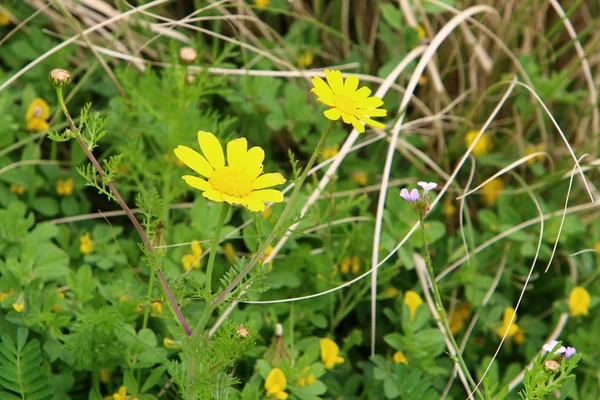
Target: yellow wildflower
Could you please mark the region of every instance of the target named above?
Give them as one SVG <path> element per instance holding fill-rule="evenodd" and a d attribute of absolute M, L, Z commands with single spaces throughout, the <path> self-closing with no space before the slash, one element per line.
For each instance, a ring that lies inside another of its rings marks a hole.
<path fill-rule="evenodd" d="M 484 133 L 479 139 L 472 151 L 473 156 L 477 157 L 489 153 L 493 148 L 493 143 L 491 138 L 488 134 Z M 465 138 L 466 146 L 468 149 L 472 144 L 479 133 L 479 130 L 472 130 L 467 133 Z"/>
<path fill-rule="evenodd" d="M 345 257 L 341 260 L 339 268 L 340 273 L 344 274 L 348 274 L 350 271 L 350 267 L 352 262 L 350 257 Z"/>
<path fill-rule="evenodd" d="M 297 61 L 300 68 L 305 68 L 310 67 L 313 63 L 313 55 L 310 51 L 306 50 L 297 58 Z"/>
<path fill-rule="evenodd" d="M 6 299 L 9 295 L 9 293 L 3 292 L 0 291 L 0 303 Z"/>
<path fill-rule="evenodd" d="M 16 302 L 12 305 L 14 310 L 19 313 L 21 313 L 24 309 L 25 305 L 25 301 L 24 296 L 22 293 L 18 298 Z"/>
<path fill-rule="evenodd" d="M 443 214 L 447 217 L 449 217 L 453 216 L 456 212 L 456 208 L 452 203 L 452 201 L 448 198 L 446 199 L 445 199 L 442 206 L 442 210 Z"/>
<path fill-rule="evenodd" d="M 409 307 L 410 311 L 410 320 L 412 321 L 414 318 L 414 316 L 419 305 L 420 305 L 424 302 L 423 301 L 419 294 L 411 290 L 409 290 L 405 292 L 404 297 L 404 303 Z"/>
<path fill-rule="evenodd" d="M 264 8 L 268 6 L 270 2 L 270 0 L 254 0 L 254 4 L 259 8 Z"/>
<path fill-rule="evenodd" d="M 452 334 L 456 335 L 458 333 L 463 329 L 465 320 L 469 317 L 470 313 L 470 305 L 468 302 L 464 302 L 456 309 L 450 317 L 449 325 L 451 330 Z"/>
<path fill-rule="evenodd" d="M 580 286 L 575 286 L 572 290 L 569 297 L 569 301 L 570 315 L 574 317 L 582 315 L 588 315 L 588 312 L 591 301 L 590 293 L 584 288 Z"/>
<path fill-rule="evenodd" d="M 428 81 L 428 79 L 426 75 L 424 74 L 420 76 L 418 80 L 418 84 L 422 86 L 426 84 Z"/>
<path fill-rule="evenodd" d="M 384 289 L 384 293 L 387 297 L 391 298 L 395 298 L 399 293 L 399 291 L 397 288 L 393 287 L 388 287 Z"/>
<path fill-rule="evenodd" d="M 408 365 L 408 361 L 405 355 L 402 351 L 396 351 L 393 356 L 393 360 L 395 364 L 403 363 L 406 365 Z"/>
<path fill-rule="evenodd" d="M 331 369 L 335 367 L 335 365 L 343 363 L 345 360 L 344 358 L 339 356 L 339 346 L 332 340 L 328 338 L 320 338 L 320 352 L 322 361 L 326 369 Z"/>
<path fill-rule="evenodd" d="M 309 375 L 299 378 L 296 382 L 296 386 L 300 387 L 309 386 L 315 383 L 316 379 L 315 375 L 313 374 L 309 374 Z M 302 375 L 306 375 L 309 371 L 311 367 L 305 367 L 303 371 L 302 370 Z"/>
<path fill-rule="evenodd" d="M 321 157 L 324 161 L 325 160 L 335 157 L 339 152 L 339 146 L 340 145 L 336 144 L 335 145 L 328 147 L 323 148 L 322 152 L 321 153 Z"/>
<path fill-rule="evenodd" d="M 223 247 L 224 254 L 226 258 L 230 264 L 236 264 L 238 260 L 235 250 L 232 245 L 231 243 L 227 242 Z"/>
<path fill-rule="evenodd" d="M 516 333 L 514 337 L 514 341 L 515 343 L 520 345 L 520 344 L 524 343 L 525 339 L 524 331 L 521 329 L 519 329 L 517 333 Z"/>
<path fill-rule="evenodd" d="M 92 240 L 91 239 L 90 234 L 89 232 L 84 235 L 80 237 L 80 246 L 79 248 L 81 253 L 85 255 L 89 254 L 93 251 L 94 245 Z"/>
<path fill-rule="evenodd" d="M 164 346 L 168 349 L 178 349 L 181 347 L 181 343 L 179 341 L 175 341 L 169 338 L 164 338 L 163 341 Z"/>
<path fill-rule="evenodd" d="M 151 303 L 151 309 L 154 314 L 162 314 L 163 311 L 162 302 L 156 300 Z"/>
<path fill-rule="evenodd" d="M 504 187 L 504 183 L 500 178 L 496 178 L 487 183 L 481 190 L 483 201 L 489 208 L 494 205 L 499 197 Z"/>
<path fill-rule="evenodd" d="M 503 316 L 502 325 L 495 329 L 496 333 L 501 337 L 505 335 L 508 337 L 513 337 L 519 332 L 520 328 L 516 323 L 516 319 L 515 310 L 511 307 L 506 307 L 504 311 Z M 513 314 L 514 316 L 514 322 L 513 319 Z"/>
<path fill-rule="evenodd" d="M 359 257 L 355 256 L 352 259 L 352 272 L 355 276 L 356 275 L 359 273 L 360 269 L 360 261 Z"/>
<path fill-rule="evenodd" d="M 419 25 L 416 25 L 414 28 L 416 31 L 418 35 L 419 40 L 423 40 L 426 36 L 426 33 L 423 27 Z"/>
<path fill-rule="evenodd" d="M 129 300 L 129 296 L 125 295 L 121 295 L 119 298 L 120 303 L 121 302 L 124 302 L 128 300 Z"/>
<path fill-rule="evenodd" d="M 188 147 L 184 146 L 179 146 L 174 150 L 176 155 L 182 162 L 200 175 L 209 178 L 205 180 L 195 176 L 187 175 L 183 176 L 184 181 L 189 185 L 202 191 L 202 195 L 210 200 L 232 204 L 240 204 L 251 211 L 264 211 L 266 202 L 282 203 L 284 199 L 283 194 L 278 190 L 266 188 L 282 184 L 286 181 L 281 174 L 277 173 L 262 174 L 263 170 L 264 151 L 259 147 L 254 147 L 248 150 L 246 138 L 242 138 L 231 141 L 227 144 L 227 160 L 228 166 L 225 166 L 225 158 L 221 144 L 214 134 L 209 132 L 198 131 L 198 141 L 204 156 Z"/>
<path fill-rule="evenodd" d="M 15 184 L 11 184 L 10 189 L 12 192 L 18 195 L 23 195 L 25 191 L 26 190 L 24 186 L 17 185 Z"/>
<path fill-rule="evenodd" d="M 10 17 L 5 13 L 1 11 L 0 12 L 0 26 L 6 26 L 10 24 Z"/>
<path fill-rule="evenodd" d="M 139 312 L 138 313 L 142 312 L 143 308 L 143 302 L 139 302 L 141 303 L 138 303 L 135 309 L 135 312 Z"/>
<path fill-rule="evenodd" d="M 25 119 L 27 123 L 27 129 L 33 131 L 42 132 L 48 129 L 49 126 L 47 122 L 46 122 L 50 116 L 50 111 L 48 103 L 43 99 L 38 97 L 33 100 L 28 107 L 26 114 Z"/>
<path fill-rule="evenodd" d="M 282 370 L 278 368 L 273 368 L 268 375 L 265 381 L 264 386 L 267 393 L 267 398 L 272 398 L 284 400 L 287 399 L 288 395 L 285 391 L 287 384 L 287 380 Z"/>
<path fill-rule="evenodd" d="M 325 70 L 324 72 L 327 79 L 327 84 L 321 77 L 313 77 L 312 82 L 314 87 L 310 92 L 317 95 L 317 100 L 332 108 L 324 112 L 325 117 L 333 121 L 342 119 L 344 123 L 350 124 L 359 132 L 364 132 L 365 128 L 361 121 L 373 127 L 382 129 L 386 127 L 383 123 L 372 120 L 368 117 L 382 117 L 387 115 L 387 110 L 377 108 L 384 104 L 380 98 L 375 96 L 369 97 L 371 90 L 365 86 L 357 90 L 359 84 L 359 80 L 356 76 L 350 75 L 344 80 L 339 70 Z"/>
<path fill-rule="evenodd" d="M 62 180 L 58 180 L 56 184 L 56 189 L 57 193 L 61 196 L 68 196 L 72 195 L 73 191 L 74 184 L 72 178 L 68 178 L 70 179 Z"/>
<path fill-rule="evenodd" d="M 106 384 L 110 382 L 110 378 L 111 376 L 110 371 L 106 368 L 101 368 L 100 371 L 100 380 L 101 382 Z"/>
<path fill-rule="evenodd" d="M 545 151 L 544 143 L 540 143 L 534 146 L 530 144 L 528 146 L 527 144 L 526 152 L 527 156 L 537 152 L 541 152 Z M 539 155 L 532 158 L 527 161 L 528 164 L 533 164 L 537 161 L 545 159 L 544 155 Z"/>
<path fill-rule="evenodd" d="M 368 182 L 368 177 L 366 173 L 361 171 L 353 171 L 351 175 L 351 179 L 358 184 L 362 186 L 365 186 Z"/>
<path fill-rule="evenodd" d="M 126 386 L 121 386 L 118 392 L 113 394 L 113 400 L 127 400 L 128 398 L 127 394 L 127 390 Z"/>
<path fill-rule="evenodd" d="M 192 241 L 190 246 L 191 248 L 191 252 L 183 255 L 181 258 L 181 262 L 183 266 L 185 271 L 188 271 L 193 268 L 200 268 L 200 259 L 203 251 L 202 248 L 197 240 Z"/>

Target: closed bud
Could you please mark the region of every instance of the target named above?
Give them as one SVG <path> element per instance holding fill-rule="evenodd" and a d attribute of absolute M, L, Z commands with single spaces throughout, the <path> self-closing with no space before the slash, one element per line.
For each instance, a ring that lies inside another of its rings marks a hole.
<path fill-rule="evenodd" d="M 179 49 L 179 57 L 182 63 L 186 64 L 190 64 L 192 63 L 197 59 L 198 55 L 197 51 L 193 48 L 189 46 L 186 46 Z"/>
<path fill-rule="evenodd" d="M 236 332 L 241 338 L 246 338 L 249 334 L 249 330 L 243 325 L 241 325 L 237 327 Z"/>
<path fill-rule="evenodd" d="M 49 74 L 49 76 L 50 80 L 55 87 L 62 87 L 66 86 L 69 82 L 71 77 L 71 73 L 64 69 L 56 68 L 52 70 L 51 70 Z"/>
<path fill-rule="evenodd" d="M 560 368 L 560 364 L 557 361 L 553 360 L 546 360 L 543 365 L 545 370 L 552 373 L 556 373 L 559 369 Z"/>

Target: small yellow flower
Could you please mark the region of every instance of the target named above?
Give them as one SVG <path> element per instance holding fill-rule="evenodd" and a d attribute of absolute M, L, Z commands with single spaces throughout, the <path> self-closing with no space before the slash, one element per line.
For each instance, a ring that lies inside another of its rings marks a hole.
<path fill-rule="evenodd" d="M 470 304 L 467 302 L 463 302 L 454 312 L 450 318 L 449 324 L 451 332 L 455 335 L 463 329 L 465 320 L 469 317 L 470 313 Z"/>
<path fill-rule="evenodd" d="M 61 291 L 57 289 L 59 292 L 59 297 L 62 299 L 66 298 L 64 297 L 66 296 L 64 291 Z"/>
<path fill-rule="evenodd" d="M 191 244 L 191 252 L 186 254 L 181 257 L 181 262 L 183 266 L 185 271 L 188 271 L 193 268 L 200 268 L 200 260 L 203 252 L 202 248 L 197 240 L 193 240 Z"/>
<path fill-rule="evenodd" d="M 345 360 L 344 358 L 339 356 L 339 346 L 332 340 L 328 338 L 320 338 L 320 351 L 322 362 L 326 369 L 331 369 L 335 367 L 335 365 L 343 363 Z"/>
<path fill-rule="evenodd" d="M 569 301 L 570 315 L 574 317 L 582 315 L 588 315 L 589 307 L 591 302 L 591 298 L 589 292 L 584 288 L 580 286 L 575 286 L 572 290 L 569 297 Z"/>
<path fill-rule="evenodd" d="M 33 131 L 42 132 L 48 129 L 49 126 L 47 122 L 46 122 L 50 116 L 50 111 L 49 106 L 47 102 L 41 98 L 35 98 L 29 105 L 27 110 L 25 119 L 27 123 L 27 129 Z"/>
<path fill-rule="evenodd" d="M 101 368 L 100 371 L 100 380 L 101 382 L 106 384 L 110 382 L 110 378 L 111 376 L 110 371 L 106 368 Z"/>
<path fill-rule="evenodd" d="M 336 144 L 335 145 L 328 147 L 323 148 L 322 152 L 321 153 L 321 157 L 324 161 L 325 160 L 335 157 L 339 152 L 339 146 L 340 145 Z"/>
<path fill-rule="evenodd" d="M 540 143 L 534 146 L 530 144 L 527 145 L 526 152 L 527 156 L 537 152 L 541 152 L 545 151 L 544 143 Z M 533 164 L 537 161 L 545 159 L 544 155 L 539 155 L 532 158 L 527 161 L 528 164 Z"/>
<path fill-rule="evenodd" d="M 504 187 L 504 183 L 500 178 L 496 178 L 487 183 L 481 190 L 483 201 L 489 208 L 494 205 L 499 197 Z"/>
<path fill-rule="evenodd" d="M 142 312 L 143 308 L 143 302 L 139 302 L 141 303 L 138 303 L 135 309 L 135 312 L 139 312 L 138 313 Z"/>
<path fill-rule="evenodd" d="M 227 242 L 223 247 L 224 254 L 226 258 L 230 264 L 236 264 L 238 260 L 235 250 L 232 245 L 231 243 Z"/>
<path fill-rule="evenodd" d="M 423 40 L 426 36 L 426 33 L 423 27 L 419 25 L 416 25 L 414 28 L 416 31 L 418 35 L 419 40 Z"/>
<path fill-rule="evenodd" d="M 519 332 L 520 328 L 516 323 L 516 317 L 514 308 L 510 307 L 506 307 L 503 314 L 503 320 L 501 326 L 495 329 L 496 333 L 501 337 L 502 337 L 506 334 L 507 337 L 513 337 Z M 509 325 L 513 318 L 513 314 L 515 316 L 509 328 Z"/>
<path fill-rule="evenodd" d="M 344 274 L 348 274 L 350 271 L 350 267 L 352 262 L 350 257 L 345 257 L 341 260 L 339 268 L 340 273 Z"/>
<path fill-rule="evenodd" d="M 56 189 L 57 193 L 61 196 L 68 196 L 72 195 L 74 186 L 72 177 L 68 179 L 64 180 L 58 180 L 56 184 Z"/>
<path fill-rule="evenodd" d="M 264 386 L 267 393 L 267 398 L 272 398 L 284 400 L 287 399 L 288 395 L 285 391 L 287 384 L 287 380 L 282 370 L 278 368 L 273 368 L 268 375 L 265 381 Z"/>
<path fill-rule="evenodd" d="M 359 273 L 360 269 L 360 261 L 359 257 L 355 256 L 352 259 L 352 272 L 355 276 L 356 275 Z"/>
<path fill-rule="evenodd" d="M 408 365 L 408 361 L 405 355 L 402 351 L 396 351 L 393 356 L 393 360 L 395 364 L 404 363 L 402 364 Z"/>
<path fill-rule="evenodd" d="M 325 70 L 324 72 L 327 80 L 327 84 L 321 77 L 313 77 L 312 82 L 314 87 L 310 92 L 317 95 L 317 100 L 332 108 L 324 112 L 325 117 L 333 121 L 342 119 L 344 123 L 352 125 L 357 131 L 363 133 L 365 129 L 361 121 L 373 127 L 382 129 L 386 127 L 383 123 L 372 120 L 368 117 L 382 117 L 387 115 L 387 110 L 377 108 L 384 104 L 380 98 L 375 96 L 369 97 L 371 90 L 365 86 L 357 90 L 359 84 L 359 80 L 356 76 L 350 75 L 344 80 L 339 70 Z"/>
<path fill-rule="evenodd" d="M 308 372 L 310 369 L 310 367 L 305 367 L 303 371 L 302 370 L 302 375 L 305 375 L 305 376 L 298 379 L 297 378 L 296 386 L 300 387 L 309 386 L 315 383 L 316 379 L 316 378 L 314 374 L 306 375 Z"/>
<path fill-rule="evenodd" d="M 154 314 L 162 314 L 163 311 L 162 302 L 158 301 L 153 301 L 151 304 L 151 309 Z"/>
<path fill-rule="evenodd" d="M 179 341 L 175 341 L 169 338 L 164 338 L 163 341 L 164 346 L 168 349 L 178 349 L 181 347 L 181 343 Z"/>
<path fill-rule="evenodd" d="M 489 153 L 493 148 L 493 143 L 491 138 L 488 134 L 484 133 L 479 139 L 477 143 L 474 147 L 472 151 L 473 156 L 477 157 Z M 479 133 L 479 130 L 472 130 L 467 133 L 465 138 L 466 146 L 468 149 L 472 144 Z"/>
<path fill-rule="evenodd" d="M 387 297 L 391 298 L 395 298 L 399 294 L 399 290 L 397 288 L 393 287 L 388 287 L 384 289 L 384 293 Z"/>
<path fill-rule="evenodd" d="M 93 241 L 91 239 L 90 234 L 89 232 L 84 235 L 80 237 L 80 246 L 79 248 L 81 253 L 85 255 L 89 254 L 93 251 L 94 245 Z"/>
<path fill-rule="evenodd" d="M 452 201 L 448 198 L 446 199 L 445 199 L 442 206 L 442 210 L 443 214 L 447 217 L 452 217 L 456 212 L 456 208 L 452 203 Z"/>
<path fill-rule="evenodd" d="M 24 309 L 25 305 L 25 301 L 24 296 L 22 293 L 18 298 L 16 302 L 12 305 L 14 310 L 19 313 L 21 313 Z"/>
<path fill-rule="evenodd" d="M 313 55 L 310 51 L 306 50 L 297 58 L 297 62 L 300 68 L 306 68 L 310 67 L 313 63 Z"/>
<path fill-rule="evenodd" d="M 124 302 L 128 300 L 129 300 L 129 296 L 125 295 L 121 295 L 119 298 L 120 303 L 121 302 Z"/>
<path fill-rule="evenodd" d="M 361 171 L 353 171 L 351 175 L 351 179 L 358 184 L 362 186 L 363 186 L 367 185 L 368 181 L 368 177 L 366 173 Z"/>
<path fill-rule="evenodd" d="M 177 157 L 186 165 L 200 175 L 209 178 L 205 180 L 195 176 L 187 175 L 183 176 L 184 181 L 189 185 L 202 191 L 202 195 L 210 200 L 232 204 L 240 204 L 251 211 L 264 211 L 266 202 L 282 203 L 284 199 L 281 191 L 267 188 L 282 184 L 286 181 L 281 174 L 277 173 L 262 174 L 263 170 L 264 151 L 259 147 L 254 147 L 248 150 L 246 138 L 242 138 L 231 141 L 227 144 L 227 166 L 225 166 L 225 157 L 221 144 L 214 134 L 209 132 L 198 131 L 198 141 L 204 156 L 188 147 L 184 146 L 179 146 L 174 150 Z"/>
<path fill-rule="evenodd" d="M 127 395 L 127 390 L 126 386 L 121 386 L 118 392 L 113 394 L 113 400 L 127 400 L 128 396 Z"/>
<path fill-rule="evenodd" d="M 0 303 L 6 299 L 9 295 L 9 293 L 3 292 L 0 291 Z"/>
<path fill-rule="evenodd" d="M 259 8 L 264 8 L 268 6 L 270 2 L 270 0 L 254 0 L 254 4 Z"/>
<path fill-rule="evenodd" d="M 409 307 L 410 311 L 410 320 L 412 321 L 414 318 L 414 316 L 419 305 L 420 305 L 424 302 L 423 301 L 419 294 L 411 290 L 409 290 L 405 292 L 404 297 L 404 303 Z"/>
<path fill-rule="evenodd" d="M 520 344 L 524 343 L 525 339 L 524 331 L 521 329 L 519 329 L 517 333 L 516 333 L 514 337 L 514 341 L 515 343 L 520 345 Z"/>
<path fill-rule="evenodd" d="M 424 74 L 420 76 L 418 80 L 418 84 L 422 86 L 426 84 L 428 81 L 428 79 L 426 75 Z"/>
<path fill-rule="evenodd" d="M 0 11 L 0 26 L 6 26 L 10 24 L 10 17 L 6 14 L 5 13 Z"/>
<path fill-rule="evenodd" d="M 24 186 L 17 185 L 15 184 L 11 184 L 10 189 L 12 192 L 18 195 L 23 195 L 25 191 L 26 190 Z"/>

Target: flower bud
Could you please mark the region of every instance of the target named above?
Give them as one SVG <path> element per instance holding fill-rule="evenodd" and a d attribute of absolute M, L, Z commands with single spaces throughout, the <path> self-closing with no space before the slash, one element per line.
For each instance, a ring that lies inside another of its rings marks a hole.
<path fill-rule="evenodd" d="M 186 46 L 179 49 L 179 57 L 182 63 L 186 64 L 190 64 L 192 63 L 197 59 L 198 55 L 197 51 L 193 48 L 189 46 Z"/>
<path fill-rule="evenodd" d="M 69 82 L 71 77 L 71 73 L 64 69 L 56 68 L 52 70 L 51 70 L 49 74 L 49 76 L 50 80 L 55 87 L 62 87 L 66 86 Z"/>
<path fill-rule="evenodd" d="M 236 333 L 242 338 L 246 338 L 249 334 L 249 330 L 243 325 L 239 325 L 236 330 Z"/>
<path fill-rule="evenodd" d="M 195 75 L 191 74 L 187 74 L 189 75 L 186 75 L 185 80 L 187 84 L 191 84 L 195 83 L 197 79 Z"/>
<path fill-rule="evenodd" d="M 557 361 L 553 360 L 546 360 L 543 365 L 545 370 L 552 373 L 556 373 L 559 369 L 560 368 L 560 364 Z"/>

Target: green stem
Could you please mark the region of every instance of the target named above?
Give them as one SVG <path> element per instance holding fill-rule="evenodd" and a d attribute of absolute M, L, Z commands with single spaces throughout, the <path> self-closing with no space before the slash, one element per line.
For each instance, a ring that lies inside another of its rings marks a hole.
<path fill-rule="evenodd" d="M 154 270 L 150 269 L 150 275 L 147 293 L 147 299 L 149 300 L 151 299 L 154 280 Z M 143 324 L 142 328 L 145 329 L 147 326 L 147 324 L 150 312 L 150 307 L 145 307 L 143 320 Z"/>
<path fill-rule="evenodd" d="M 215 230 L 213 240 L 211 244 L 210 252 L 207 267 L 205 287 L 208 294 L 211 292 L 212 276 L 214 266 L 214 262 L 216 255 L 217 248 L 218 248 L 221 231 L 230 208 L 230 204 L 223 202 L 221 211 Z"/>
<path fill-rule="evenodd" d="M 329 121 L 328 125 L 321 135 L 312 155 L 295 184 L 294 190 L 286 203 L 286 205 L 270 235 L 265 241 L 258 251 L 246 266 L 240 273 L 219 295 L 213 304 L 215 306 L 221 303 L 225 298 L 240 282 L 250 271 L 256 264 L 258 260 L 262 257 L 265 251 L 277 236 L 279 230 L 283 225 L 294 205 L 296 199 L 307 177 L 309 172 L 315 163 L 322 149 L 329 134 L 333 128 L 335 121 Z"/>
<path fill-rule="evenodd" d="M 442 301 L 440 292 L 433 269 L 433 267 L 429 245 L 426 239 L 424 221 L 423 215 L 421 213 L 420 220 L 420 227 L 425 250 L 427 269 L 433 289 L 434 299 L 440 320 L 455 352 L 456 361 L 459 367 L 463 372 L 476 397 L 479 399 L 484 400 L 483 395 L 475 389 L 477 385 L 474 381 L 462 356 L 462 353 L 451 331 L 446 313 Z"/>

